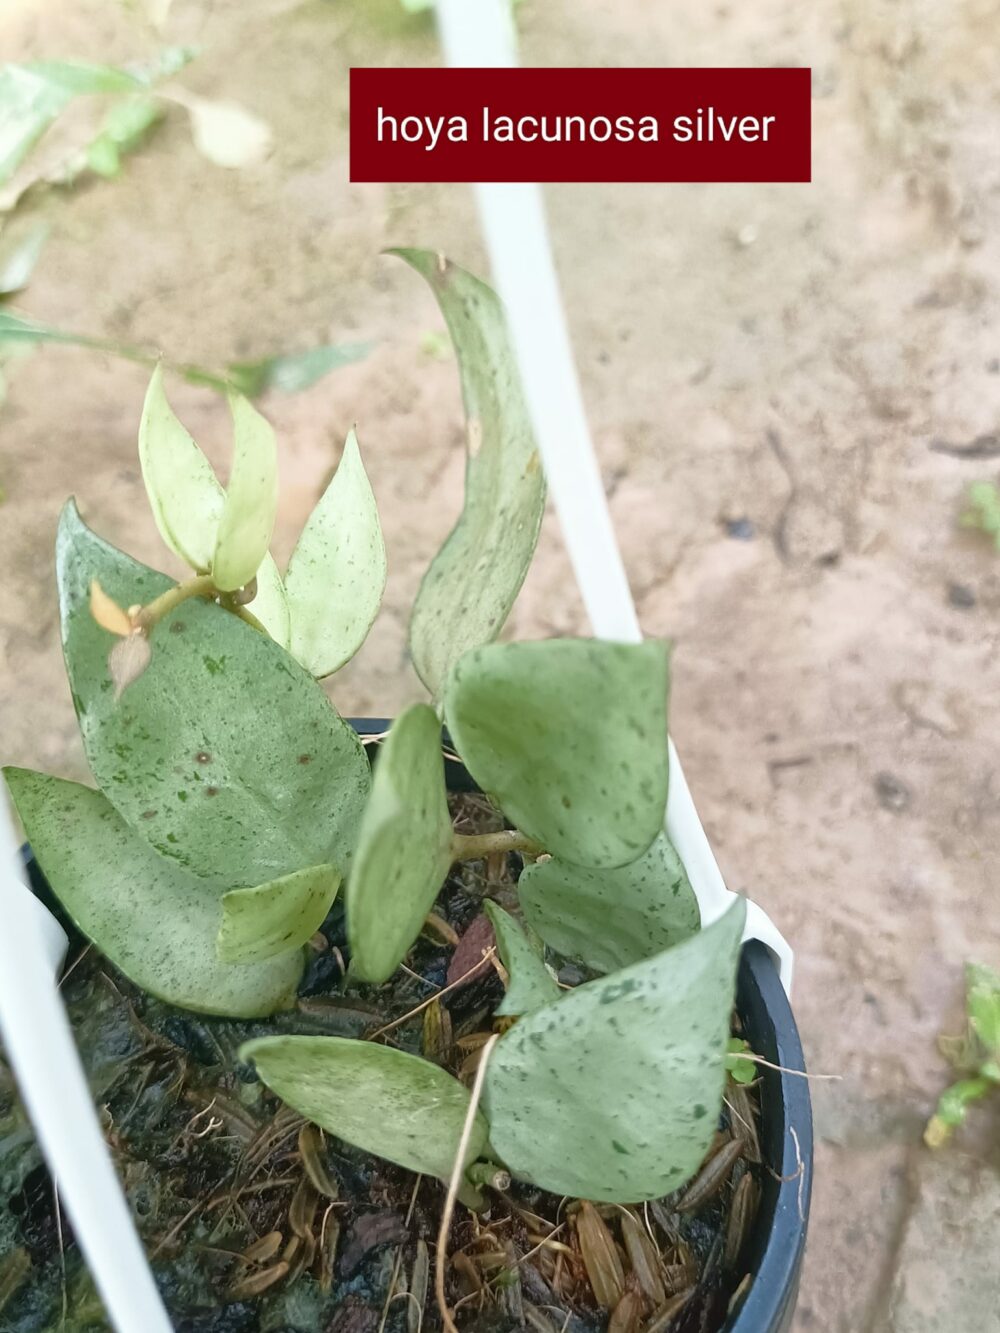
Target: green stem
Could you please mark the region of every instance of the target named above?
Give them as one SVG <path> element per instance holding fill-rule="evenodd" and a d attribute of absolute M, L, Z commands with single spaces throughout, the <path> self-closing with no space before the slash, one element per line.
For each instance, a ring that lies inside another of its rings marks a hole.
<path fill-rule="evenodd" d="M 453 835 L 452 855 L 454 861 L 463 861 L 481 859 L 498 852 L 505 853 L 514 851 L 525 852 L 536 855 L 544 850 L 542 846 L 516 829 L 481 834 L 465 835 L 457 833 Z"/>
<path fill-rule="evenodd" d="M 135 621 L 137 627 L 147 632 L 178 606 L 193 597 L 212 598 L 216 593 L 211 574 L 202 574 L 181 582 L 169 589 L 142 608 L 137 614 Z"/>
<path fill-rule="evenodd" d="M 480 1160 L 472 1163 L 466 1170 L 466 1177 L 474 1186 L 491 1188 L 501 1192 L 510 1188 L 511 1180 L 509 1171 L 493 1162 Z"/>

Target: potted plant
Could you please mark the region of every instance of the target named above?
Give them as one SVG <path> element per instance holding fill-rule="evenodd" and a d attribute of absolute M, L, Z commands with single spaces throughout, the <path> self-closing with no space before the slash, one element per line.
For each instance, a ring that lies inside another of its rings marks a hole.
<path fill-rule="evenodd" d="M 233 392 L 234 458 L 226 490 L 168 405 L 159 370 L 150 382 L 138 438 L 143 475 L 159 532 L 193 574 L 177 584 L 97 538 L 69 502 L 58 529 L 57 568 L 66 666 L 96 789 L 20 769 L 5 775 L 47 887 L 88 945 L 64 986 L 121 1171 L 178 1329 L 504 1328 L 762 1332 L 788 1327 L 804 1240 L 811 1159 L 808 1100 L 794 1024 L 771 962 L 759 946 L 741 952 L 743 900 L 704 929 L 685 870 L 666 837 L 668 649 L 658 640 L 632 646 L 592 640 L 495 643 L 535 550 L 545 489 L 495 295 L 472 276 L 429 252 L 397 252 L 432 285 L 456 345 L 469 424 L 464 512 L 421 583 L 409 629 L 413 661 L 434 702 L 413 704 L 391 723 L 346 722 L 319 685 L 360 647 L 378 610 L 387 570 L 376 508 L 354 433 L 282 576 L 268 553 L 276 503 L 276 442 L 267 421 Z M 13 1330 L 49 1328 L 62 1263 L 43 1179 L 21 1152 L 0 1166 L 0 1307 Z M 66 1298 L 77 1329 L 102 1326 L 83 1273 L 69 1272 Z M 17 1138 L 17 1111 L 8 1094 L 0 1146 Z"/>

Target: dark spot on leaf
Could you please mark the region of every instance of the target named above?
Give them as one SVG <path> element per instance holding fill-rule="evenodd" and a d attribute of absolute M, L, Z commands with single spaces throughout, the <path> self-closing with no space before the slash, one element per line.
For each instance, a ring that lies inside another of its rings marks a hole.
<path fill-rule="evenodd" d="M 170 623 L 169 632 L 175 634 L 183 633 L 186 627 L 186 622 L 182 620 L 175 620 Z"/>
<path fill-rule="evenodd" d="M 707 1109 L 703 1104 L 697 1103 L 693 1107 L 693 1118 L 698 1120 L 704 1117 L 707 1113 Z"/>
<path fill-rule="evenodd" d="M 297 762 L 301 765 L 306 765 L 310 763 L 313 757 L 309 754 L 302 754 L 298 756 L 298 760 Z"/>
<path fill-rule="evenodd" d="M 208 786 L 205 790 L 205 794 L 210 797 L 213 797 L 219 794 L 219 788 L 215 786 Z"/>
<path fill-rule="evenodd" d="M 195 754 L 195 760 L 200 764 L 208 764 L 211 760 L 211 756 L 208 752 L 200 751 Z"/>
<path fill-rule="evenodd" d="M 148 820 L 155 818 L 157 814 L 157 810 L 153 809 L 149 809 L 142 812 L 141 819 Z"/>

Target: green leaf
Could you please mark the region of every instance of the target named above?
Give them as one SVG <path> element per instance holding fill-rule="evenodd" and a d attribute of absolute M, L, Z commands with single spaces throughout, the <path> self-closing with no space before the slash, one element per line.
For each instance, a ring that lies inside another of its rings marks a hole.
<path fill-rule="evenodd" d="M 452 1076 L 433 1063 L 392 1048 L 358 1040 L 333 1037 L 276 1036 L 250 1041 L 241 1048 L 240 1059 L 254 1062 L 262 1081 L 295 1111 L 347 1143 L 413 1171 L 446 1180 L 451 1176 L 469 1106 L 469 1092 Z M 477 1111 L 465 1163 L 474 1161 L 485 1149 L 489 1126 Z"/>
<path fill-rule="evenodd" d="M 274 957 L 305 945 L 321 926 L 335 898 L 341 882 L 340 873 L 332 865 L 320 865 L 298 871 L 265 884 L 228 891 L 222 898 L 223 918 L 217 941 L 218 956 L 225 963 L 249 962 Z"/>
<path fill-rule="evenodd" d="M 467 653 L 455 668 L 445 692 L 445 712 L 451 736 L 476 783 L 495 798 L 514 824 L 554 855 L 579 865 L 608 868 L 628 864 L 643 854 L 663 827 L 668 782 L 667 729 L 668 649 L 655 639 L 634 646 L 594 640 L 554 640 L 486 646 Z"/>
<path fill-rule="evenodd" d="M 169 549 L 198 573 L 210 571 L 225 495 L 208 459 L 173 412 L 165 394 L 162 365 L 158 365 L 153 373 L 145 398 L 139 431 L 139 456 L 146 490 L 158 530 Z"/>
<path fill-rule="evenodd" d="M 0 250 L 0 297 L 11 295 L 26 287 L 36 266 L 50 229 L 48 222 L 35 222 L 24 228 L 11 227 L 10 232 L 5 229 Z"/>
<path fill-rule="evenodd" d="M 697 931 L 701 922 L 698 904 L 679 857 L 662 831 L 644 854 L 635 861 L 620 868 L 593 870 L 553 858 L 524 867 L 518 882 L 519 899 L 526 921 L 550 947 L 564 956 L 578 959 L 599 972 L 608 973 L 655 955 Z"/>
<path fill-rule="evenodd" d="M 740 1038 L 732 1037 L 727 1044 L 727 1053 L 725 1059 L 725 1066 L 728 1073 L 735 1083 L 747 1085 L 753 1082 L 757 1075 L 757 1069 L 756 1062 L 746 1057 L 750 1049 L 749 1043 Z"/>
<path fill-rule="evenodd" d="M 221 896 L 174 863 L 163 858 L 129 828 L 102 794 L 72 782 L 20 769 L 6 769 L 5 774 L 11 794 L 35 854 L 54 892 L 82 932 L 136 985 L 170 1003 L 187 1009 L 233 1017 L 261 1017 L 292 1006 L 305 961 L 300 950 L 261 964 L 227 965 L 216 957 L 214 941 L 222 918 Z"/>
<path fill-rule="evenodd" d="M 635 1202 L 659 1197 L 680 1187 L 700 1166 L 715 1131 L 725 1083 L 725 1058 L 745 904 L 738 899 L 719 921 L 660 955 L 569 992 L 556 1002 L 520 1020 L 497 1044 L 487 1073 L 485 1105 L 493 1147 L 513 1173 L 557 1194 L 609 1202 Z"/>
<path fill-rule="evenodd" d="M 386 556 L 375 499 L 359 451 L 355 431 L 349 433 L 337 471 L 306 523 L 290 559 L 284 580 L 291 625 L 291 652 L 316 677 L 328 676 L 348 661 L 361 646 L 377 614 L 386 581 Z"/>
<path fill-rule="evenodd" d="M 229 366 L 228 373 L 232 386 L 249 397 L 255 397 L 269 389 L 293 394 L 309 388 L 330 372 L 363 359 L 370 353 L 373 344 L 369 343 L 320 346 L 297 353 L 278 355 L 252 362 L 235 363 Z"/>
<path fill-rule="evenodd" d="M 226 497 L 209 461 L 174 413 L 165 395 L 162 365 L 156 365 L 147 391 L 139 431 L 139 455 L 146 490 L 157 527 L 168 548 L 200 574 L 211 568 Z M 248 607 L 278 643 L 287 648 L 290 637 L 289 613 L 282 579 L 274 562 L 268 553 L 257 571 L 257 594 Z"/>
<path fill-rule="evenodd" d="M 484 908 L 494 928 L 500 960 L 509 974 L 509 983 L 504 998 L 494 1012 L 499 1016 L 520 1015 L 530 1013 L 558 999 L 561 994 L 559 986 L 547 969 L 542 958 L 533 948 L 517 921 L 491 900 L 485 900 Z"/>
<path fill-rule="evenodd" d="M 111 179 L 119 174 L 122 156 L 135 150 L 144 140 L 152 128 L 163 116 L 163 102 L 155 96 L 145 94 L 122 99 L 113 104 L 102 120 L 99 133 L 86 149 L 87 165 L 100 175 Z"/>
<path fill-rule="evenodd" d="M 979 1039 L 989 1053 L 1000 1053 L 1000 973 L 984 964 L 966 964 L 967 1009 L 969 1020 Z"/>
<path fill-rule="evenodd" d="M 23 65 L 7 64 L 0 67 L 0 184 L 5 184 L 36 143 L 74 97 L 82 93 L 111 93 L 133 91 L 142 85 L 139 80 L 123 71 L 104 66 L 51 61 Z"/>
<path fill-rule="evenodd" d="M 440 726 L 435 710 L 419 702 L 406 709 L 394 723 L 377 759 L 371 795 L 362 819 L 357 848 L 346 890 L 347 924 L 352 953 L 351 972 L 359 980 L 382 983 L 392 975 L 415 940 L 440 889 L 452 859 L 452 827 L 447 803 Z"/>
<path fill-rule="evenodd" d="M 277 510 L 277 453 L 274 432 L 267 420 L 240 394 L 230 393 L 229 398 L 234 430 L 234 456 L 222 512 L 219 522 L 212 568 L 215 586 L 225 591 L 233 591 L 246 585 L 254 578 L 268 551 Z"/>
<path fill-rule="evenodd" d="M 90 583 L 94 578 L 119 606 L 145 605 L 173 582 L 140 564 L 94 536 L 71 502 L 64 509 L 56 545 L 64 653 L 87 755 L 95 778 L 126 821 L 165 856 L 222 888 L 259 884 L 309 866 L 330 863 L 345 872 L 369 786 L 369 767 L 357 735 L 337 714 L 319 686 L 278 645 L 221 607 L 193 599 L 177 608 L 152 630 L 152 663 L 116 704 L 106 663 L 112 637 L 98 627 L 89 610 Z"/>
<path fill-rule="evenodd" d="M 446 321 L 458 358 L 467 422 L 467 454 L 464 507 L 458 522 L 431 564 L 419 588 L 410 623 L 410 647 L 417 672 L 434 696 L 439 697 L 452 668 L 467 649 L 492 641 L 499 635 L 524 579 L 535 548 L 544 507 L 545 484 L 499 299 L 488 286 L 435 253 L 417 250 L 393 250 L 429 282 Z"/>

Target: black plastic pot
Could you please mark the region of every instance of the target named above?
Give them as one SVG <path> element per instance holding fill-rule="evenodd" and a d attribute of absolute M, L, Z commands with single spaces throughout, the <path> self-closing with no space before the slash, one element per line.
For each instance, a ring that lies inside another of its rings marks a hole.
<path fill-rule="evenodd" d="M 813 1150 L 811 1107 L 807 1079 L 762 1067 L 760 1140 L 765 1167 L 756 1229 L 747 1249 L 747 1265 L 754 1278 L 736 1313 L 723 1326 L 722 1333 L 788 1333 L 794 1310 L 805 1243 L 811 1189 Z M 752 1050 L 781 1069 L 804 1070 L 803 1054 L 793 1015 L 773 961 L 764 946 L 754 941 L 744 946 L 738 978 L 736 1007 Z M 27 846 L 23 850 L 33 890 L 72 930 Z M 446 780 L 451 791 L 479 790 L 460 761 L 446 759 Z M 388 719 L 350 719 L 361 738 L 380 736 L 390 728 Z M 378 747 L 368 746 L 370 758 L 375 759 Z"/>
<path fill-rule="evenodd" d="M 794 1313 L 805 1244 L 812 1183 L 813 1139 L 811 1104 L 807 1079 L 761 1066 L 761 1147 L 765 1165 L 761 1201 L 754 1235 L 748 1247 L 747 1263 L 754 1280 L 736 1312 L 723 1326 L 723 1333 L 787 1333 Z M 780 1069 L 804 1071 L 803 1053 L 791 1007 L 769 952 L 754 940 L 743 947 L 737 985 L 736 1007 L 752 1050 Z M 474 791 L 478 788 L 460 761 L 446 759 L 446 781 L 451 791 Z M 361 737 L 377 736 L 389 730 L 389 719 L 350 719 Z"/>

